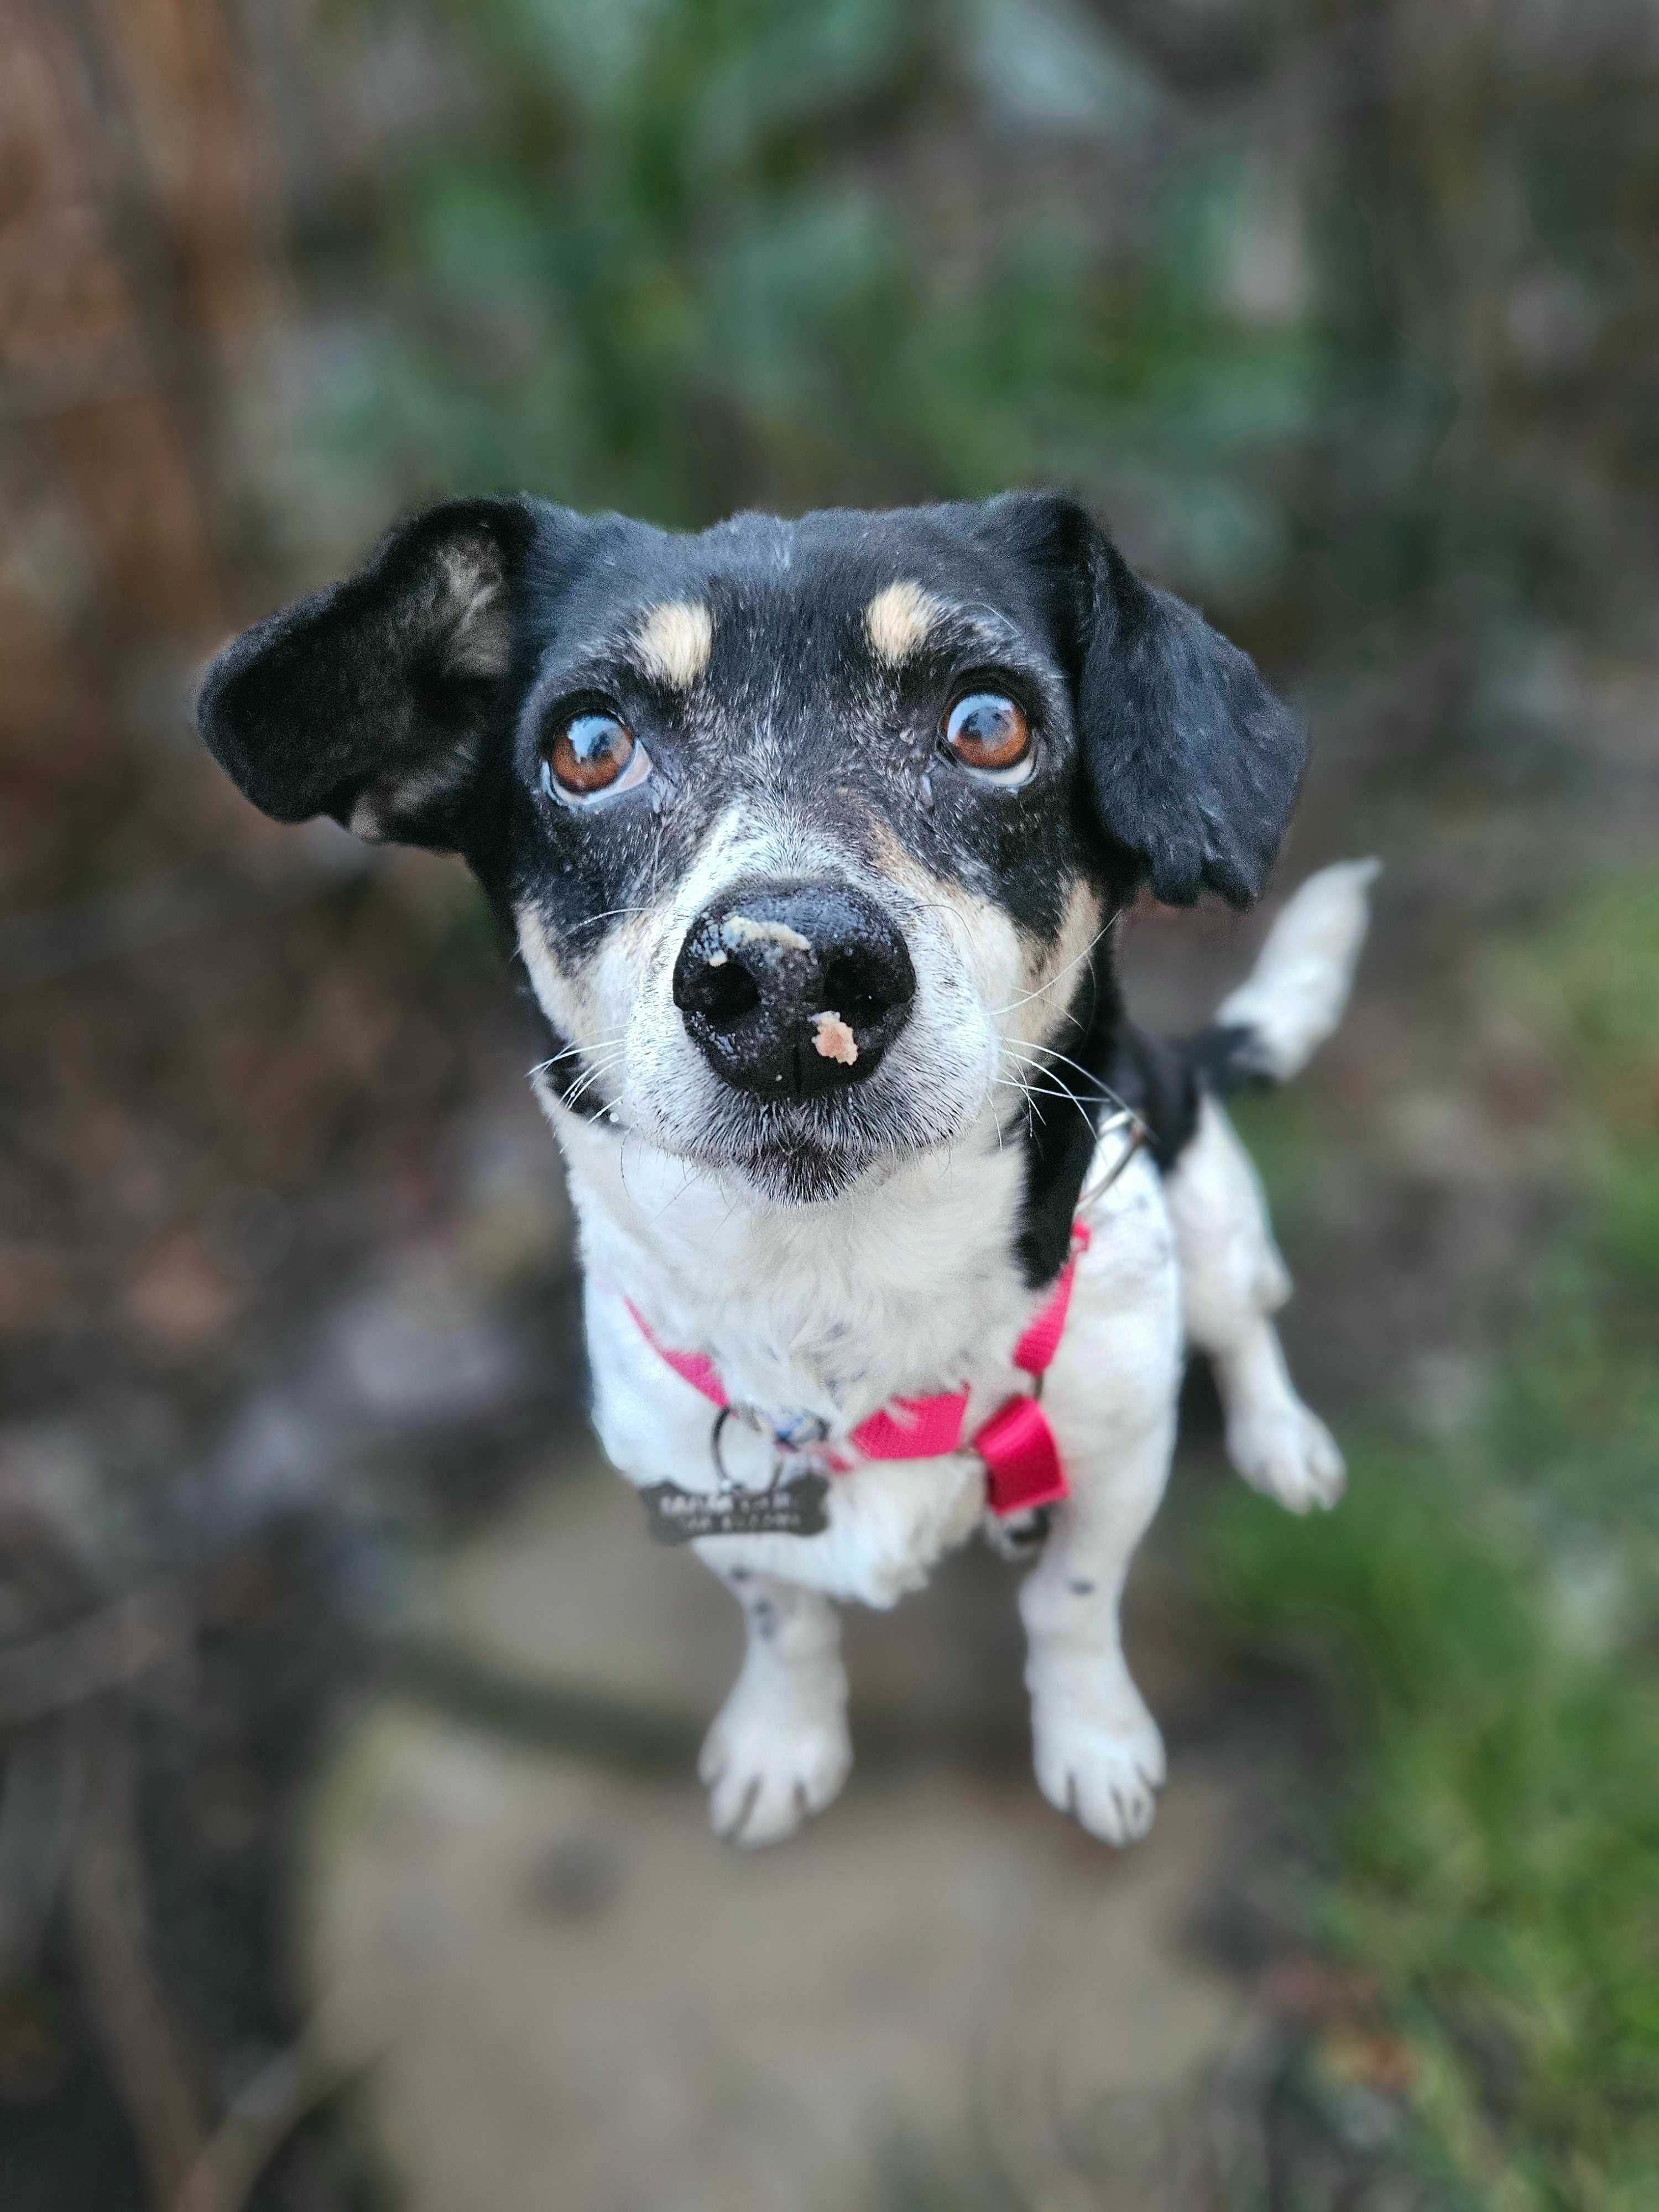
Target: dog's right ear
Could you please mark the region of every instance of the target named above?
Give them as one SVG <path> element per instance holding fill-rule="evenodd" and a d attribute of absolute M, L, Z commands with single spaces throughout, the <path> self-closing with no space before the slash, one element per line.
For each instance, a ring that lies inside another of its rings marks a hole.
<path fill-rule="evenodd" d="M 329 813 L 362 836 L 447 848 L 460 842 L 460 824 L 485 732 L 513 662 L 516 604 L 527 555 L 538 530 L 559 512 L 517 498 L 449 501 L 392 530 L 361 573 L 300 601 L 244 632 L 216 657 L 197 706 L 200 735 L 253 804 L 283 823 Z"/>

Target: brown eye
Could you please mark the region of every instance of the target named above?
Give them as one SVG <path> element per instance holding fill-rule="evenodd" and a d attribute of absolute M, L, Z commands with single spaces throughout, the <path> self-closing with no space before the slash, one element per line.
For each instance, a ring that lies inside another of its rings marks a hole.
<path fill-rule="evenodd" d="M 1028 718 L 1015 701 L 1000 693 L 988 691 L 968 693 L 950 708 L 945 727 L 945 742 L 957 759 L 972 769 L 1003 774 L 1023 766 L 1030 752 L 1031 736 Z"/>
<path fill-rule="evenodd" d="M 612 714 L 596 710 L 579 713 L 556 728 L 544 755 L 544 784 L 558 795 L 580 799 L 640 782 L 649 769 L 649 758 L 626 724 Z"/>

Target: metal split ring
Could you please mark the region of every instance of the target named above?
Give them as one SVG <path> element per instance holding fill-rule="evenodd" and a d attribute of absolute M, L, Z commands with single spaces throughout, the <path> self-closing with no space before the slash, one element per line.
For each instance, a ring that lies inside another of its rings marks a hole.
<path fill-rule="evenodd" d="M 721 1439 L 726 1424 L 737 1409 L 728 1403 L 717 1410 L 712 1426 L 710 1442 L 711 1454 L 718 1490 L 724 1494 L 732 1494 L 744 1487 L 731 1477 L 724 1464 L 721 1454 Z"/>
<path fill-rule="evenodd" d="M 744 1409 L 729 1404 L 718 1409 L 711 1428 L 710 1447 L 717 1487 L 722 1495 L 768 1495 L 777 1489 L 786 1471 L 787 1454 L 775 1443 L 772 1475 L 763 1491 L 750 1492 L 748 1486 L 734 1479 L 726 1468 L 722 1457 L 721 1441 L 727 1420 L 734 1415 L 758 1434 L 765 1433 L 764 1425 Z"/>

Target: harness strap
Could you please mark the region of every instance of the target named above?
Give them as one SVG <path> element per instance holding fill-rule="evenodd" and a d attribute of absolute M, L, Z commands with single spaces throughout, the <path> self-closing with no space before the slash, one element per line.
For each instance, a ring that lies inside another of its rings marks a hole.
<path fill-rule="evenodd" d="M 1035 1393 L 1010 1398 L 976 1430 L 969 1442 L 986 1464 L 988 1504 L 999 1516 L 1021 1512 L 1064 1498 L 1068 1488 L 1053 1432 Z M 968 1385 L 921 1398 L 896 1398 L 852 1430 L 848 1442 L 859 1458 L 868 1461 L 905 1461 L 947 1455 L 962 1449 L 962 1432 L 970 1393 Z M 1087 1224 L 1079 1219 L 1073 1224 L 1072 1255 L 1040 1311 L 1022 1334 L 1012 1352 L 1012 1364 L 1039 1382 L 1057 1353 L 1067 1318 L 1078 1257 L 1091 1242 Z M 702 1354 L 674 1349 L 660 1341 L 632 1300 L 625 1300 L 629 1312 L 645 1339 L 670 1368 L 711 1404 L 724 1410 L 732 1402 L 712 1359 Z M 829 1463 L 836 1473 L 846 1473 L 852 1463 L 832 1452 Z"/>

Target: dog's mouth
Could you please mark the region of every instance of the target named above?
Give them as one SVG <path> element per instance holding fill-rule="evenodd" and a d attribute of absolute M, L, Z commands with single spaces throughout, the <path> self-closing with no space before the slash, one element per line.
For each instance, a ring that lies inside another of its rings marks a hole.
<path fill-rule="evenodd" d="M 937 1122 L 884 1085 L 803 1101 L 769 1101 L 727 1091 L 717 1099 L 696 1132 L 682 1132 L 676 1149 L 718 1173 L 734 1175 L 772 1201 L 795 1204 L 820 1202 L 838 1197 L 860 1182 L 882 1176 L 910 1158 L 949 1142 L 957 1132 L 954 1123 Z"/>
<path fill-rule="evenodd" d="M 894 1120 L 884 1129 L 864 1102 L 844 1094 L 832 1098 L 793 1102 L 758 1102 L 740 1097 L 725 1097 L 696 1149 L 710 1166 L 736 1173 L 769 1197 L 790 1203 L 810 1203 L 837 1197 L 884 1162 L 892 1163 L 916 1147 Z"/>

